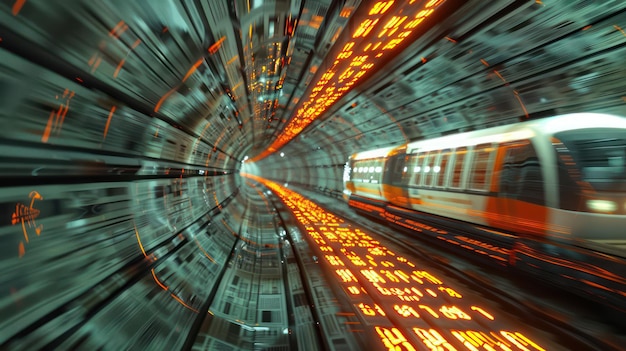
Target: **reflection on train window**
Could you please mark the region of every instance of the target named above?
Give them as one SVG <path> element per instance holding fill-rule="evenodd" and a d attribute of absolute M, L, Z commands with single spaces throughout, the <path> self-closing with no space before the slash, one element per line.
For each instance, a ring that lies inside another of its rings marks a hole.
<path fill-rule="evenodd" d="M 417 161 L 415 164 L 414 169 L 413 167 L 414 176 L 412 184 L 415 185 L 420 185 L 421 178 L 422 174 L 422 169 L 424 164 L 425 154 L 421 154 L 417 157 Z"/>
<path fill-rule="evenodd" d="M 433 151 L 429 152 L 427 164 L 424 169 L 425 177 L 423 185 L 428 187 L 432 186 L 433 179 L 439 169 L 435 169 L 436 165 L 436 162 L 438 159 L 441 151 L 437 150 L 438 151 Z"/>
<path fill-rule="evenodd" d="M 404 166 L 403 166 L 403 162 L 397 162 L 398 168 L 403 167 L 402 170 L 402 184 L 408 184 L 412 174 L 413 174 L 412 169 L 414 166 L 416 157 L 413 155 L 406 157 Z"/>
<path fill-rule="evenodd" d="M 502 144 L 501 147 L 506 150 L 500 176 L 500 192 L 501 196 L 541 205 L 545 204 L 544 184 L 539 161 L 535 150 L 529 140 L 521 140 Z"/>
<path fill-rule="evenodd" d="M 461 147 L 456 149 L 455 154 L 455 159 L 452 166 L 453 166 L 452 181 L 450 186 L 453 188 L 460 188 L 461 186 L 462 173 L 465 159 L 467 154 L 467 147 Z"/>
<path fill-rule="evenodd" d="M 589 183 L 596 191 L 611 192 L 617 191 L 621 192 L 626 191 L 626 135 L 614 131 L 596 130 L 591 130 L 587 129 L 584 134 L 572 132 L 557 133 L 556 137 L 563 142 L 571 154 L 584 181 Z"/>
<path fill-rule="evenodd" d="M 475 190 L 488 190 L 489 165 L 493 149 L 492 145 L 490 144 L 485 144 L 477 145 L 474 150 L 474 156 L 470 176 L 469 188 Z"/>
<path fill-rule="evenodd" d="M 626 204 L 622 210 L 619 205 L 619 199 L 626 191 L 626 135 L 622 132 L 597 128 L 599 129 L 587 129 L 583 132 L 572 131 L 557 133 L 553 141 L 553 145 L 557 153 L 558 160 L 559 198 L 560 208 L 568 210 L 607 213 L 626 213 Z"/>
<path fill-rule="evenodd" d="M 445 185 L 447 166 L 449 159 L 451 155 L 451 150 L 448 149 L 443 151 L 438 165 L 439 169 L 438 170 L 438 174 L 435 186 L 442 187 Z"/>

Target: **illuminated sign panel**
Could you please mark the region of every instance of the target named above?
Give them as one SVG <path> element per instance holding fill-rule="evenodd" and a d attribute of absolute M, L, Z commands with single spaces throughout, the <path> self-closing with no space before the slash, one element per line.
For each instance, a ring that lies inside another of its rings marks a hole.
<path fill-rule="evenodd" d="M 381 343 L 379 349 L 398 350 L 520 350 L 531 351 L 544 350 L 538 343 L 519 331 L 514 330 L 508 321 L 498 319 L 494 313 L 480 305 L 480 301 L 445 282 L 445 278 L 409 258 L 399 255 L 363 230 L 339 218 L 298 194 L 275 183 L 254 176 L 246 175 L 263 183 L 277 194 L 293 212 L 295 216 L 309 235 L 309 241 L 324 259 L 350 299 L 364 324 L 372 328 Z"/>

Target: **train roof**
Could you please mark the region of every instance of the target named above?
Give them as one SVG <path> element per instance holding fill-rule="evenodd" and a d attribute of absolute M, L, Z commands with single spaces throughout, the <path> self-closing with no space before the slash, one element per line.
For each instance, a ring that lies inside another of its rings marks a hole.
<path fill-rule="evenodd" d="M 387 147 L 371 150 L 365 151 L 353 154 L 351 158 L 351 159 L 355 160 L 359 160 L 379 158 L 388 156 L 392 151 L 398 147 L 399 146 L 389 146 L 391 147 Z"/>
<path fill-rule="evenodd" d="M 602 128 L 623 129 L 626 133 L 626 117 L 622 117 L 614 115 L 597 113 L 573 113 L 518 123 L 494 127 L 476 131 L 462 133 L 412 142 L 407 145 L 407 152 L 424 151 L 444 149 L 466 146 L 471 146 L 486 143 L 514 141 L 515 140 L 529 139 L 537 135 L 548 137 L 552 136 L 560 132 L 593 128 Z"/>

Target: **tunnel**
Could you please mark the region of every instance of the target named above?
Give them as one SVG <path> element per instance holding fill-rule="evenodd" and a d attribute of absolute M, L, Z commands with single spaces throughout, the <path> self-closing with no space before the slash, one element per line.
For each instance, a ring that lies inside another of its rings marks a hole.
<path fill-rule="evenodd" d="M 255 350 L 262 351 L 439 350 L 626 350 L 626 18 L 626 2 L 615 0 L 150 0 L 0 0 L 0 350 Z"/>

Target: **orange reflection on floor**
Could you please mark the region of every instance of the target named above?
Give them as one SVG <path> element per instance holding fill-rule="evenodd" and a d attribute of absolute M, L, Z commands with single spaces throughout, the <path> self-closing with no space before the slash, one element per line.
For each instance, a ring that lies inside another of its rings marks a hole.
<path fill-rule="evenodd" d="M 325 260 L 321 260 L 331 271 L 351 301 L 364 327 L 373 329 L 383 346 L 389 350 L 521 350 L 530 351 L 544 349 L 518 331 L 503 328 L 504 321 L 499 320 L 486 308 L 479 306 L 471 295 L 467 297 L 457 288 L 446 283 L 443 278 L 426 267 L 421 267 L 410 259 L 394 252 L 360 228 L 348 223 L 295 192 L 269 181 L 250 175 L 244 175 L 261 182 L 277 194 L 294 215 L 308 236 L 316 254 L 324 256 Z"/>

